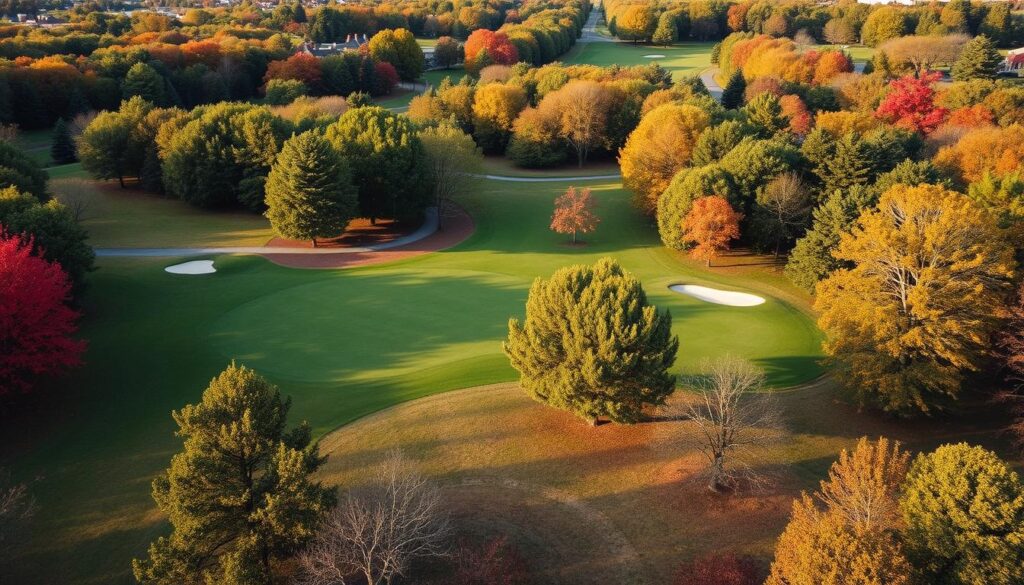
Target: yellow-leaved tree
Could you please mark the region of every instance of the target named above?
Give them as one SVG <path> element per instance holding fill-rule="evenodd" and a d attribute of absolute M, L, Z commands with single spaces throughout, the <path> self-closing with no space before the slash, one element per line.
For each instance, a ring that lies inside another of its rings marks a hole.
<path fill-rule="evenodd" d="M 911 567 L 894 530 L 899 522 L 898 502 L 900 486 L 907 474 L 910 455 L 883 437 L 873 443 L 862 437 L 853 452 L 844 451 L 830 469 L 828 478 L 812 496 L 805 493 L 794 502 L 791 519 L 778 542 L 767 585 L 902 585 L 910 583 Z"/>
<path fill-rule="evenodd" d="M 1015 266 L 1012 248 L 998 228 L 996 219 L 967 196 L 928 184 L 912 187 L 898 184 L 882 195 L 876 208 L 863 212 L 856 227 L 842 238 L 834 256 L 852 264 L 853 268 L 839 270 L 818 284 L 815 306 L 820 315 L 818 324 L 828 337 L 824 349 L 860 402 L 898 413 L 926 412 L 940 405 L 938 401 L 958 395 L 962 372 L 976 370 L 988 349 Z"/>
<path fill-rule="evenodd" d="M 636 128 L 629 136 L 619 155 L 619 159 L 624 185 L 634 192 L 636 204 L 646 213 L 653 215 L 657 208 L 657 200 L 678 171 L 690 162 L 694 146 L 701 132 L 708 127 L 710 120 L 706 111 L 691 105 L 670 104 L 657 107 L 644 116 Z"/>

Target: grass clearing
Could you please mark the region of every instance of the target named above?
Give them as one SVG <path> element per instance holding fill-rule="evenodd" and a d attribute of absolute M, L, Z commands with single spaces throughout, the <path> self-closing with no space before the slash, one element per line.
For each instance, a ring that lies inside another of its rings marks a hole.
<path fill-rule="evenodd" d="M 222 212 L 199 209 L 179 200 L 133 189 L 121 189 L 115 181 L 96 181 L 85 178 L 78 165 L 66 165 L 80 169 L 63 172 L 66 167 L 58 167 L 59 172 L 50 171 L 51 178 L 50 189 L 56 197 L 73 209 L 79 208 L 83 225 L 89 230 L 89 243 L 95 247 L 193 247 L 256 246 L 263 245 L 273 237 L 268 220 L 259 214 L 238 211 Z"/>
<path fill-rule="evenodd" d="M 519 547 L 530 564 L 535 582 L 562 585 L 595 585 L 612 582 L 626 585 L 668 583 L 679 564 L 695 555 L 722 551 L 753 555 L 767 563 L 790 512 L 792 499 L 805 489 L 814 489 L 841 448 L 851 448 L 859 436 L 889 435 L 913 449 L 930 449 L 943 442 L 979 439 L 969 424 L 955 426 L 939 421 L 902 421 L 857 411 L 834 401 L 835 391 L 828 382 L 780 395 L 780 402 L 787 415 L 788 430 L 753 463 L 777 478 L 775 487 L 764 493 L 747 493 L 730 499 L 711 495 L 697 476 L 703 457 L 684 438 L 695 431 L 687 421 L 648 422 L 632 426 L 605 425 L 593 428 L 574 416 L 532 401 L 516 384 L 494 385 L 435 396 L 397 406 L 342 428 L 323 439 L 322 448 L 329 458 L 322 476 L 331 484 L 358 486 L 391 449 L 399 449 L 440 484 L 460 534 L 475 542 L 505 534 Z M 671 400 L 686 400 L 690 396 L 680 391 Z"/>
<path fill-rule="evenodd" d="M 642 279 L 652 303 L 671 310 L 682 345 L 676 369 L 690 371 L 702 357 L 733 351 L 749 357 L 766 368 L 774 386 L 789 386 L 819 375 L 819 336 L 798 293 L 762 267 L 740 267 L 711 272 L 678 260 L 659 245 L 652 225 L 629 206 L 629 195 L 614 181 L 592 181 L 603 222 L 585 247 L 567 247 L 565 237 L 547 230 L 553 201 L 568 183 L 487 183 L 460 201 L 478 222 L 474 236 L 454 249 L 385 265 L 347 270 L 290 270 L 255 257 L 216 257 L 217 274 L 198 276 L 169 275 L 162 269 L 182 259 L 102 259 L 91 279 L 81 334 L 91 342 L 82 368 L 53 386 L 52 403 L 0 432 L 9 449 L 0 464 L 10 465 L 19 478 L 40 478 L 32 486 L 41 506 L 13 583 L 130 583 L 129 561 L 166 529 L 149 498 L 149 483 L 178 447 L 169 412 L 197 399 L 208 381 L 233 358 L 261 371 L 293 398 L 293 418 L 309 420 L 318 435 L 394 404 L 456 388 L 513 380 L 515 375 L 500 350 L 508 316 L 520 316 L 531 280 L 568 264 L 590 262 L 609 254 Z M 704 303 L 667 290 L 676 281 L 752 291 L 773 297 L 759 307 L 736 309 Z M 177 216 L 166 214 L 133 233 L 165 239 Z M 114 205 L 105 212 L 123 222 L 123 211 Z M 98 214 L 91 219 L 97 225 L 110 218 Z"/>
<path fill-rule="evenodd" d="M 711 51 L 714 43 L 703 43 L 699 42 L 681 43 L 667 47 L 616 42 L 594 42 L 590 43 L 577 43 L 561 60 L 567 64 L 591 64 L 601 66 L 621 65 L 622 66 L 647 65 L 653 62 L 657 63 L 672 73 L 676 80 L 688 75 L 695 75 L 711 66 Z M 664 58 L 646 58 L 647 55 L 664 55 Z"/>

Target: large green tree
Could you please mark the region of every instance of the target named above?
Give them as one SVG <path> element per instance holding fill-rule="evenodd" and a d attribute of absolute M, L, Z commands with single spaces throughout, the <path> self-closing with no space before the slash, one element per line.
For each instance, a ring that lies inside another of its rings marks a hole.
<path fill-rule="evenodd" d="M 93 269 L 94 252 L 87 242 L 88 234 L 66 207 L 55 199 L 42 203 L 33 195 L 18 192 L 13 186 L 0 190 L 0 226 L 5 233 L 26 236 L 31 239 L 35 253 L 40 253 L 46 260 L 60 264 L 72 284 L 72 292 L 77 295 L 85 289 L 86 275 Z"/>
<path fill-rule="evenodd" d="M 44 201 L 48 198 L 47 189 L 48 174 L 37 163 L 21 150 L 6 141 L 0 141 L 0 188 L 15 187 L 20 191 L 30 193 L 40 201 Z"/>
<path fill-rule="evenodd" d="M 318 238 L 336 237 L 342 233 L 355 212 L 357 193 L 351 182 L 351 175 L 347 164 L 317 131 L 308 131 L 286 141 L 267 179 L 266 190 L 267 217 L 275 231 L 283 237 L 300 240 L 311 240 L 315 248 Z"/>
<path fill-rule="evenodd" d="M 166 83 L 163 77 L 150 65 L 139 62 L 132 65 L 125 76 L 122 88 L 123 99 L 127 99 L 137 96 L 155 105 L 165 105 L 167 100 L 166 95 Z"/>
<path fill-rule="evenodd" d="M 440 226 L 442 226 L 450 203 L 457 194 L 470 192 L 475 184 L 483 162 L 482 152 L 470 136 L 452 124 L 442 124 L 421 131 L 419 135 L 425 150 L 427 172 L 434 186 L 434 203 L 436 207 Z"/>
<path fill-rule="evenodd" d="M 965 44 L 954 64 L 951 71 L 953 78 L 958 81 L 968 81 L 974 79 L 995 79 L 998 69 L 1003 59 L 997 50 L 994 42 L 984 35 L 979 35 Z"/>
<path fill-rule="evenodd" d="M 604 258 L 592 266 L 578 265 L 557 270 L 548 280 L 539 278 L 532 284 L 527 302 L 525 320 L 510 319 L 508 340 L 502 345 L 513 367 L 520 372 L 520 383 L 531 396 L 552 406 L 570 411 L 593 423 L 603 416 L 615 422 L 632 423 L 641 419 L 645 405 L 661 405 L 674 390 L 675 376 L 669 373 L 678 349 L 678 339 L 671 334 L 671 317 L 668 312 L 660 313 L 648 302 L 639 279 L 624 271 L 614 259 Z"/>
<path fill-rule="evenodd" d="M 55 164 L 60 165 L 69 164 L 77 161 L 77 156 L 73 140 L 67 124 L 63 118 L 60 118 L 54 126 L 50 152 L 51 158 Z"/>
<path fill-rule="evenodd" d="M 348 110 L 338 121 L 327 129 L 326 137 L 348 162 L 359 190 L 359 215 L 373 220 L 384 217 L 406 220 L 418 220 L 430 202 L 432 187 L 426 171 L 425 152 L 414 125 L 406 116 L 400 116 L 379 107 L 363 107 Z"/>
<path fill-rule="evenodd" d="M 912 465 L 906 480 L 901 505 L 905 526 L 902 534 L 909 557 L 922 575 L 922 582 L 938 585 L 1018 585 L 1024 581 L 1021 569 L 1024 564 L 1024 488 L 1017 474 L 994 453 L 981 447 L 961 443 L 941 446 L 932 453 L 919 455 Z"/>
<path fill-rule="evenodd" d="M 313 536 L 318 521 L 333 502 L 333 492 L 310 478 L 323 461 L 306 425 L 285 429 L 291 399 L 282 398 L 277 388 L 250 369 L 233 364 L 211 381 L 200 402 L 172 413 L 185 444 L 181 452 L 173 456 L 170 467 L 153 481 L 153 496 L 159 509 L 166 515 L 174 531 L 150 544 L 147 558 L 132 561 L 136 580 L 147 585 L 270 585 L 276 564 L 298 550 Z"/>
<path fill-rule="evenodd" d="M 730 77 L 723 91 L 721 98 L 721 102 L 724 107 L 730 109 L 740 108 L 743 104 L 746 81 L 741 70 L 737 70 Z"/>
<path fill-rule="evenodd" d="M 412 33 L 404 28 L 397 29 L 384 29 L 374 35 L 368 43 L 368 50 L 374 60 L 387 62 L 394 66 L 402 81 L 411 82 L 418 80 L 423 71 L 425 64 L 424 54 Z"/>

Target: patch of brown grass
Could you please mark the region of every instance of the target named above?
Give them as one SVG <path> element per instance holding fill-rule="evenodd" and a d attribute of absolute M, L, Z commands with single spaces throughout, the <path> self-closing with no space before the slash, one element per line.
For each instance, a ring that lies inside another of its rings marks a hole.
<path fill-rule="evenodd" d="M 858 437 L 884 435 L 899 439 L 910 447 L 925 449 L 951 440 L 991 441 L 993 436 L 970 423 L 931 420 L 908 422 L 862 412 L 838 401 L 832 384 L 826 380 L 805 388 L 779 394 L 790 425 L 779 444 L 764 453 L 762 463 L 779 478 L 771 492 L 718 496 L 691 479 L 703 464 L 699 452 L 681 447 L 676 439 L 688 430 L 686 421 L 661 421 L 628 426 L 609 424 L 593 428 L 573 416 L 531 401 L 515 384 L 499 384 L 438 395 L 399 405 L 353 423 L 325 437 L 320 446 L 329 459 L 323 473 L 329 483 L 345 486 L 360 484 L 390 449 L 399 448 L 442 484 L 459 532 L 477 539 L 506 533 L 526 557 L 538 582 L 573 584 L 608 583 L 665 583 L 682 560 L 707 552 L 730 552 L 757 555 L 767 562 L 789 515 L 791 501 L 803 489 L 813 489 L 841 448 L 852 447 Z"/>

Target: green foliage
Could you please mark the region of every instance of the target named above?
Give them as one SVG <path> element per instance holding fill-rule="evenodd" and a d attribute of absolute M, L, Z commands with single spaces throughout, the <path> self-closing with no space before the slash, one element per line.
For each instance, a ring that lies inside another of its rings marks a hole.
<path fill-rule="evenodd" d="M 514 135 L 511 139 L 505 153 L 511 161 L 521 168 L 549 168 L 563 163 L 567 159 L 568 151 L 560 141 L 548 141 L 532 140 L 528 137 Z"/>
<path fill-rule="evenodd" d="M 737 190 L 737 196 L 729 200 L 741 203 L 739 208 L 746 217 L 750 217 L 757 191 L 777 176 L 786 172 L 799 170 L 803 163 L 800 151 L 787 142 L 776 140 L 759 140 L 747 137 L 743 140 L 725 156 L 720 161 L 721 168 L 733 177 Z"/>
<path fill-rule="evenodd" d="M 268 81 L 266 86 L 265 97 L 266 103 L 270 105 L 286 105 L 291 103 L 298 98 L 308 94 L 308 89 L 306 85 L 303 81 L 295 79 L 279 79 L 275 78 Z"/>
<path fill-rule="evenodd" d="M 901 506 L 906 526 L 903 535 L 908 556 L 922 574 L 923 582 L 939 585 L 1009 585 L 1021 583 L 1020 567 L 1024 565 L 1024 489 L 1016 473 L 995 454 L 981 447 L 962 444 L 942 445 L 932 453 L 919 455 L 912 465 L 905 483 Z"/>
<path fill-rule="evenodd" d="M 83 168 L 96 179 L 118 179 L 123 188 L 127 171 L 127 164 L 129 141 L 134 122 L 119 112 L 101 112 L 86 128 L 78 139 L 78 153 Z"/>
<path fill-rule="evenodd" d="M 813 292 L 816 284 L 836 270 L 850 265 L 835 258 L 831 253 L 837 248 L 842 234 L 847 233 L 863 210 L 874 205 L 877 200 L 876 191 L 858 185 L 845 191 L 833 191 L 822 204 L 812 211 L 813 220 L 811 229 L 798 241 L 790 254 L 784 271 L 790 280 L 807 291 Z"/>
<path fill-rule="evenodd" d="M 861 41 L 866 45 L 874 47 L 890 39 L 897 38 L 905 35 L 907 26 L 905 12 L 902 8 L 885 6 L 871 12 L 861 29 Z"/>
<path fill-rule="evenodd" d="M 979 180 L 968 185 L 967 193 L 969 197 L 996 215 L 999 220 L 1000 227 L 1007 228 L 1020 225 L 1024 218 L 1024 175 L 1019 171 L 1000 176 L 987 173 Z M 1019 247 L 1020 242 L 1014 244 Z"/>
<path fill-rule="evenodd" d="M 407 117 L 398 115 L 378 107 L 364 107 L 349 110 L 333 125 L 327 129 L 326 137 L 348 162 L 353 174 L 353 182 L 359 189 L 359 216 L 372 218 L 389 217 L 401 220 L 418 220 L 429 202 L 432 189 L 425 171 L 425 154 L 414 125 Z"/>
<path fill-rule="evenodd" d="M 998 69 L 1003 59 L 997 50 L 994 42 L 984 35 L 979 35 L 970 40 L 963 48 L 959 56 L 953 65 L 951 72 L 954 79 L 958 81 L 968 81 L 974 79 L 995 79 Z"/>
<path fill-rule="evenodd" d="M 738 70 L 733 73 L 722 92 L 721 103 L 726 109 L 737 109 L 743 105 L 744 94 L 746 89 L 746 81 L 741 70 Z"/>
<path fill-rule="evenodd" d="M 634 423 L 640 420 L 645 406 L 662 404 L 674 389 L 675 377 L 667 372 L 678 350 L 678 339 L 671 335 L 671 317 L 667 312 L 659 314 L 648 302 L 639 280 L 626 272 L 612 259 L 605 257 L 592 266 L 576 265 L 559 270 L 548 280 L 538 278 L 530 289 L 524 322 L 509 320 L 509 336 L 503 347 L 512 364 L 520 373 L 522 386 L 534 398 L 555 407 L 567 410 L 593 422 L 601 416 L 616 422 Z"/>
<path fill-rule="evenodd" d="M 844 190 L 856 185 L 864 185 L 871 177 L 875 160 L 872 151 L 860 135 L 854 132 L 845 135 L 836 141 L 834 153 L 823 161 L 819 171 L 818 176 L 823 185 L 823 193 L 829 193 L 839 190 Z"/>
<path fill-rule="evenodd" d="M 677 27 L 672 12 L 665 12 L 659 17 L 657 26 L 651 39 L 654 44 L 659 45 L 668 46 L 674 43 L 677 39 Z"/>
<path fill-rule="evenodd" d="M 929 160 L 917 161 L 906 159 L 898 164 L 890 171 L 880 174 L 877 179 L 871 187 L 877 194 L 883 193 L 893 186 L 899 184 L 914 186 L 925 184 L 945 185 L 946 183 L 937 168 Z"/>
<path fill-rule="evenodd" d="M 740 207 L 740 202 L 736 200 L 737 191 L 729 174 L 715 164 L 701 167 L 685 168 L 677 174 L 658 200 L 657 217 L 659 235 L 664 245 L 669 248 L 680 250 L 687 248 L 683 233 L 683 220 L 689 213 L 694 200 L 703 197 L 715 195 L 725 197 L 733 207 Z"/>
<path fill-rule="evenodd" d="M 402 81 L 411 82 L 418 80 L 424 69 L 425 65 L 424 54 L 412 33 L 405 29 L 400 28 L 395 30 L 385 29 L 377 33 L 369 40 L 368 47 L 369 53 L 374 60 L 387 62 L 394 66 Z"/>
<path fill-rule="evenodd" d="M 10 234 L 28 235 L 32 238 L 34 252 L 42 251 L 42 255 L 46 260 L 60 264 L 69 277 L 74 295 L 79 295 L 85 290 L 87 273 L 93 270 L 94 258 L 93 250 L 87 243 L 88 233 L 65 206 L 55 199 L 42 203 L 32 195 L 18 192 L 13 186 L 0 190 L 0 225 L 3 231 Z"/>
<path fill-rule="evenodd" d="M 694 146 L 691 160 L 694 166 L 703 166 L 716 163 L 743 140 L 748 135 L 747 130 L 741 122 L 733 120 L 729 120 L 719 124 L 711 126 L 702 132 Z"/>
<path fill-rule="evenodd" d="M 152 104 L 160 106 L 168 104 L 164 79 L 154 68 L 147 64 L 139 62 L 134 64 L 128 71 L 125 77 L 122 88 L 123 99 L 129 99 L 134 96 L 138 96 Z"/>
<path fill-rule="evenodd" d="M 7 187 L 16 187 L 19 191 L 32 194 L 40 201 L 44 201 L 48 198 L 47 191 L 48 174 L 31 158 L 23 152 L 6 141 L 0 141 L 0 189 Z"/>
<path fill-rule="evenodd" d="M 271 170 L 266 182 L 266 203 L 268 208 L 265 214 L 276 232 L 283 237 L 300 240 L 312 240 L 315 246 L 317 238 L 335 237 L 342 233 L 353 216 L 356 208 L 356 191 L 352 185 L 348 166 L 317 131 L 308 131 L 286 141 Z"/>
<path fill-rule="evenodd" d="M 199 404 L 188 405 L 172 414 L 178 426 L 177 435 L 184 439 L 183 450 L 172 457 L 170 467 L 153 481 L 153 498 L 174 529 L 170 536 L 160 537 L 149 546 L 148 558 L 133 560 L 133 572 L 140 583 L 156 585 L 200 585 L 214 583 L 249 585 L 270 583 L 275 565 L 295 552 L 311 538 L 319 519 L 333 502 L 333 492 L 310 478 L 323 462 L 305 424 L 286 431 L 290 399 L 282 399 L 278 389 L 251 370 L 233 364 L 211 381 Z"/>
<path fill-rule="evenodd" d="M 53 132 L 50 153 L 51 158 L 56 165 L 60 165 L 69 164 L 77 161 L 74 143 L 67 125 L 62 117 L 56 122 Z"/>
<path fill-rule="evenodd" d="M 241 202 L 253 209 L 262 209 L 262 193 L 248 189 L 266 175 L 285 139 L 291 132 L 290 124 L 261 107 L 234 103 L 225 103 L 194 110 L 192 119 L 175 133 L 162 153 L 164 186 L 170 194 L 199 207 L 222 207 L 236 205 Z"/>
<path fill-rule="evenodd" d="M 747 124 L 754 130 L 754 135 L 760 138 L 769 138 L 783 133 L 789 125 L 789 119 L 783 115 L 778 98 L 773 93 L 765 92 L 755 97 L 743 109 Z"/>

